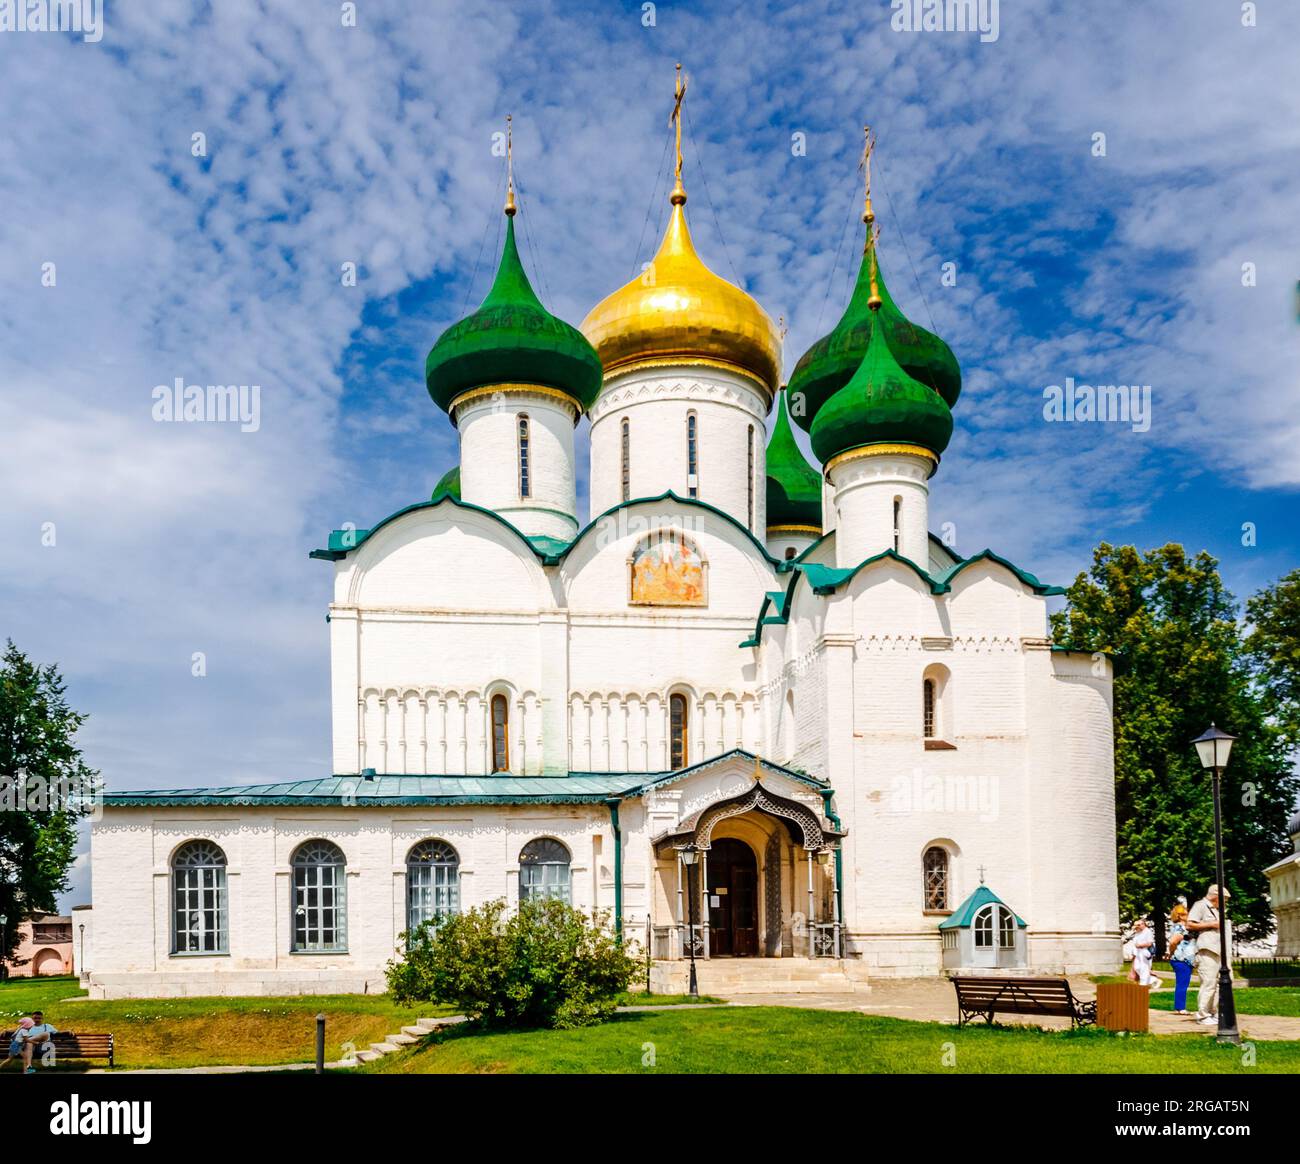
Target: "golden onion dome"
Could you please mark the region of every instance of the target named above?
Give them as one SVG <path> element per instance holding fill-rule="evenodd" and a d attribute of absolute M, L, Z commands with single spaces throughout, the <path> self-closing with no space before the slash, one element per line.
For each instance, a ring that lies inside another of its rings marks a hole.
<path fill-rule="evenodd" d="M 671 197 L 672 211 L 666 232 L 654 258 L 641 275 L 607 297 L 591 311 L 579 327 L 598 354 L 606 376 L 633 368 L 656 365 L 695 365 L 720 367 L 758 381 L 773 398 L 781 374 L 781 343 L 775 324 L 751 295 L 711 271 L 698 256 L 692 242 L 684 210 L 686 196 L 679 179 Z"/>

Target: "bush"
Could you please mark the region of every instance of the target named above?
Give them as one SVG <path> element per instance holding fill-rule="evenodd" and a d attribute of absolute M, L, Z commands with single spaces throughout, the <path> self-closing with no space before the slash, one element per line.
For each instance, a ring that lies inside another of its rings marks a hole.
<path fill-rule="evenodd" d="M 502 900 L 426 925 L 406 936 L 409 945 L 405 957 L 390 962 L 386 971 L 389 990 L 396 1001 L 406 1005 L 423 1001 L 451 1004 L 485 1025 L 569 1028 L 598 1024 L 613 1012 L 618 995 L 625 991 L 640 967 L 615 940 L 603 917 L 594 924 L 584 913 L 558 900 L 531 900 L 509 917 Z"/>

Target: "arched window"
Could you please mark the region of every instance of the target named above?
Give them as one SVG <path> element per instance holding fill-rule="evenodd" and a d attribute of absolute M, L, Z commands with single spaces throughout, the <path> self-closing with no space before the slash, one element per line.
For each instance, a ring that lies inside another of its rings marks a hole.
<path fill-rule="evenodd" d="M 928 750 L 950 750 L 956 747 L 954 734 L 953 693 L 950 670 L 939 662 L 926 667 L 922 673 L 922 730 L 924 747 Z"/>
<path fill-rule="evenodd" d="M 215 954 L 228 952 L 227 860 L 223 851 L 211 841 L 195 840 L 182 845 L 172 859 L 173 899 L 173 921 L 172 952 L 180 954 Z"/>
<path fill-rule="evenodd" d="M 492 772 L 509 771 L 509 728 L 508 697 L 504 694 L 499 693 L 492 696 L 490 703 L 492 735 Z"/>
<path fill-rule="evenodd" d="M 425 840 L 416 844 L 407 855 L 407 929 L 413 931 L 426 922 L 437 921 L 459 912 L 459 858 L 453 847 L 441 840 Z"/>
<path fill-rule="evenodd" d="M 325 840 L 312 840 L 300 845 L 292 857 L 293 899 L 293 951 L 298 952 L 346 952 L 346 894 L 345 861 L 343 854 L 337 846 Z"/>
<path fill-rule="evenodd" d="M 630 499 L 630 421 L 625 416 L 621 423 L 621 492 L 622 500 L 626 502 Z"/>
<path fill-rule="evenodd" d="M 940 846 L 932 846 L 925 851 L 923 861 L 924 907 L 926 911 L 943 911 L 949 909 L 949 855 L 947 850 Z"/>
<path fill-rule="evenodd" d="M 519 491 L 521 499 L 532 496 L 531 485 L 530 423 L 527 414 L 519 414 L 517 418 L 518 432 L 518 467 Z"/>
<path fill-rule="evenodd" d="M 793 560 L 796 556 L 796 548 L 793 546 L 789 546 L 785 548 L 784 556 L 785 560 Z"/>
<path fill-rule="evenodd" d="M 687 415 L 687 443 L 688 497 L 698 497 L 698 419 L 696 413 L 692 412 Z"/>
<path fill-rule="evenodd" d="M 687 698 L 682 694 L 671 694 L 669 700 L 670 724 L 670 767 L 674 770 L 684 768 L 688 762 L 688 731 L 689 719 Z"/>
<path fill-rule="evenodd" d="M 550 838 L 541 838 L 527 843 L 520 854 L 520 901 L 544 899 L 555 899 L 571 903 L 570 853 L 562 843 Z"/>
<path fill-rule="evenodd" d="M 902 498 L 896 495 L 893 500 L 893 548 L 895 552 L 901 552 L 902 522 Z"/>
<path fill-rule="evenodd" d="M 748 428 L 748 527 L 753 530 L 755 519 L 755 429 L 751 423 Z"/>
<path fill-rule="evenodd" d="M 1014 915 L 1003 905 L 991 902 L 977 912 L 973 921 L 974 945 L 977 949 L 992 949 L 996 940 L 998 949 L 1013 949 L 1015 945 L 1015 934 L 1016 926 Z"/>

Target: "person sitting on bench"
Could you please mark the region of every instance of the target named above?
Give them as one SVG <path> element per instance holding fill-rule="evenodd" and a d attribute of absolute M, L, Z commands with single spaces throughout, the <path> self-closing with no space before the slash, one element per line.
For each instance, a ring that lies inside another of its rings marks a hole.
<path fill-rule="evenodd" d="M 35 1073 L 33 1062 L 34 1053 L 38 1044 L 44 1044 L 50 1041 L 57 1031 L 51 1024 L 45 1023 L 42 1011 L 37 1011 L 32 1013 L 33 1026 L 25 1033 L 22 1050 L 22 1055 L 25 1075 Z"/>

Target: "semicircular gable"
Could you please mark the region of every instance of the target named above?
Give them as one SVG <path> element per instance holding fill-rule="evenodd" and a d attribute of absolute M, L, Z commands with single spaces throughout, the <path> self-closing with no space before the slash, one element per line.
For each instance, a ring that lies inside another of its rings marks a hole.
<path fill-rule="evenodd" d="M 474 609 L 533 609 L 553 605 L 543 570 L 528 544 L 518 533 L 486 514 L 446 504 L 409 511 L 373 532 L 355 552 L 349 599 L 355 605 Z"/>
<path fill-rule="evenodd" d="M 729 517 L 708 506 L 685 503 L 675 497 L 667 496 L 621 505 L 590 524 L 571 545 L 562 563 L 561 578 L 568 605 L 574 609 L 628 609 L 631 592 L 631 563 L 639 547 L 665 533 L 684 538 L 692 553 L 697 555 L 706 576 L 705 602 L 696 606 L 666 604 L 663 608 L 689 616 L 693 610 L 711 614 L 737 615 L 751 619 L 763 594 L 776 585 L 775 565 L 761 546 Z"/>

